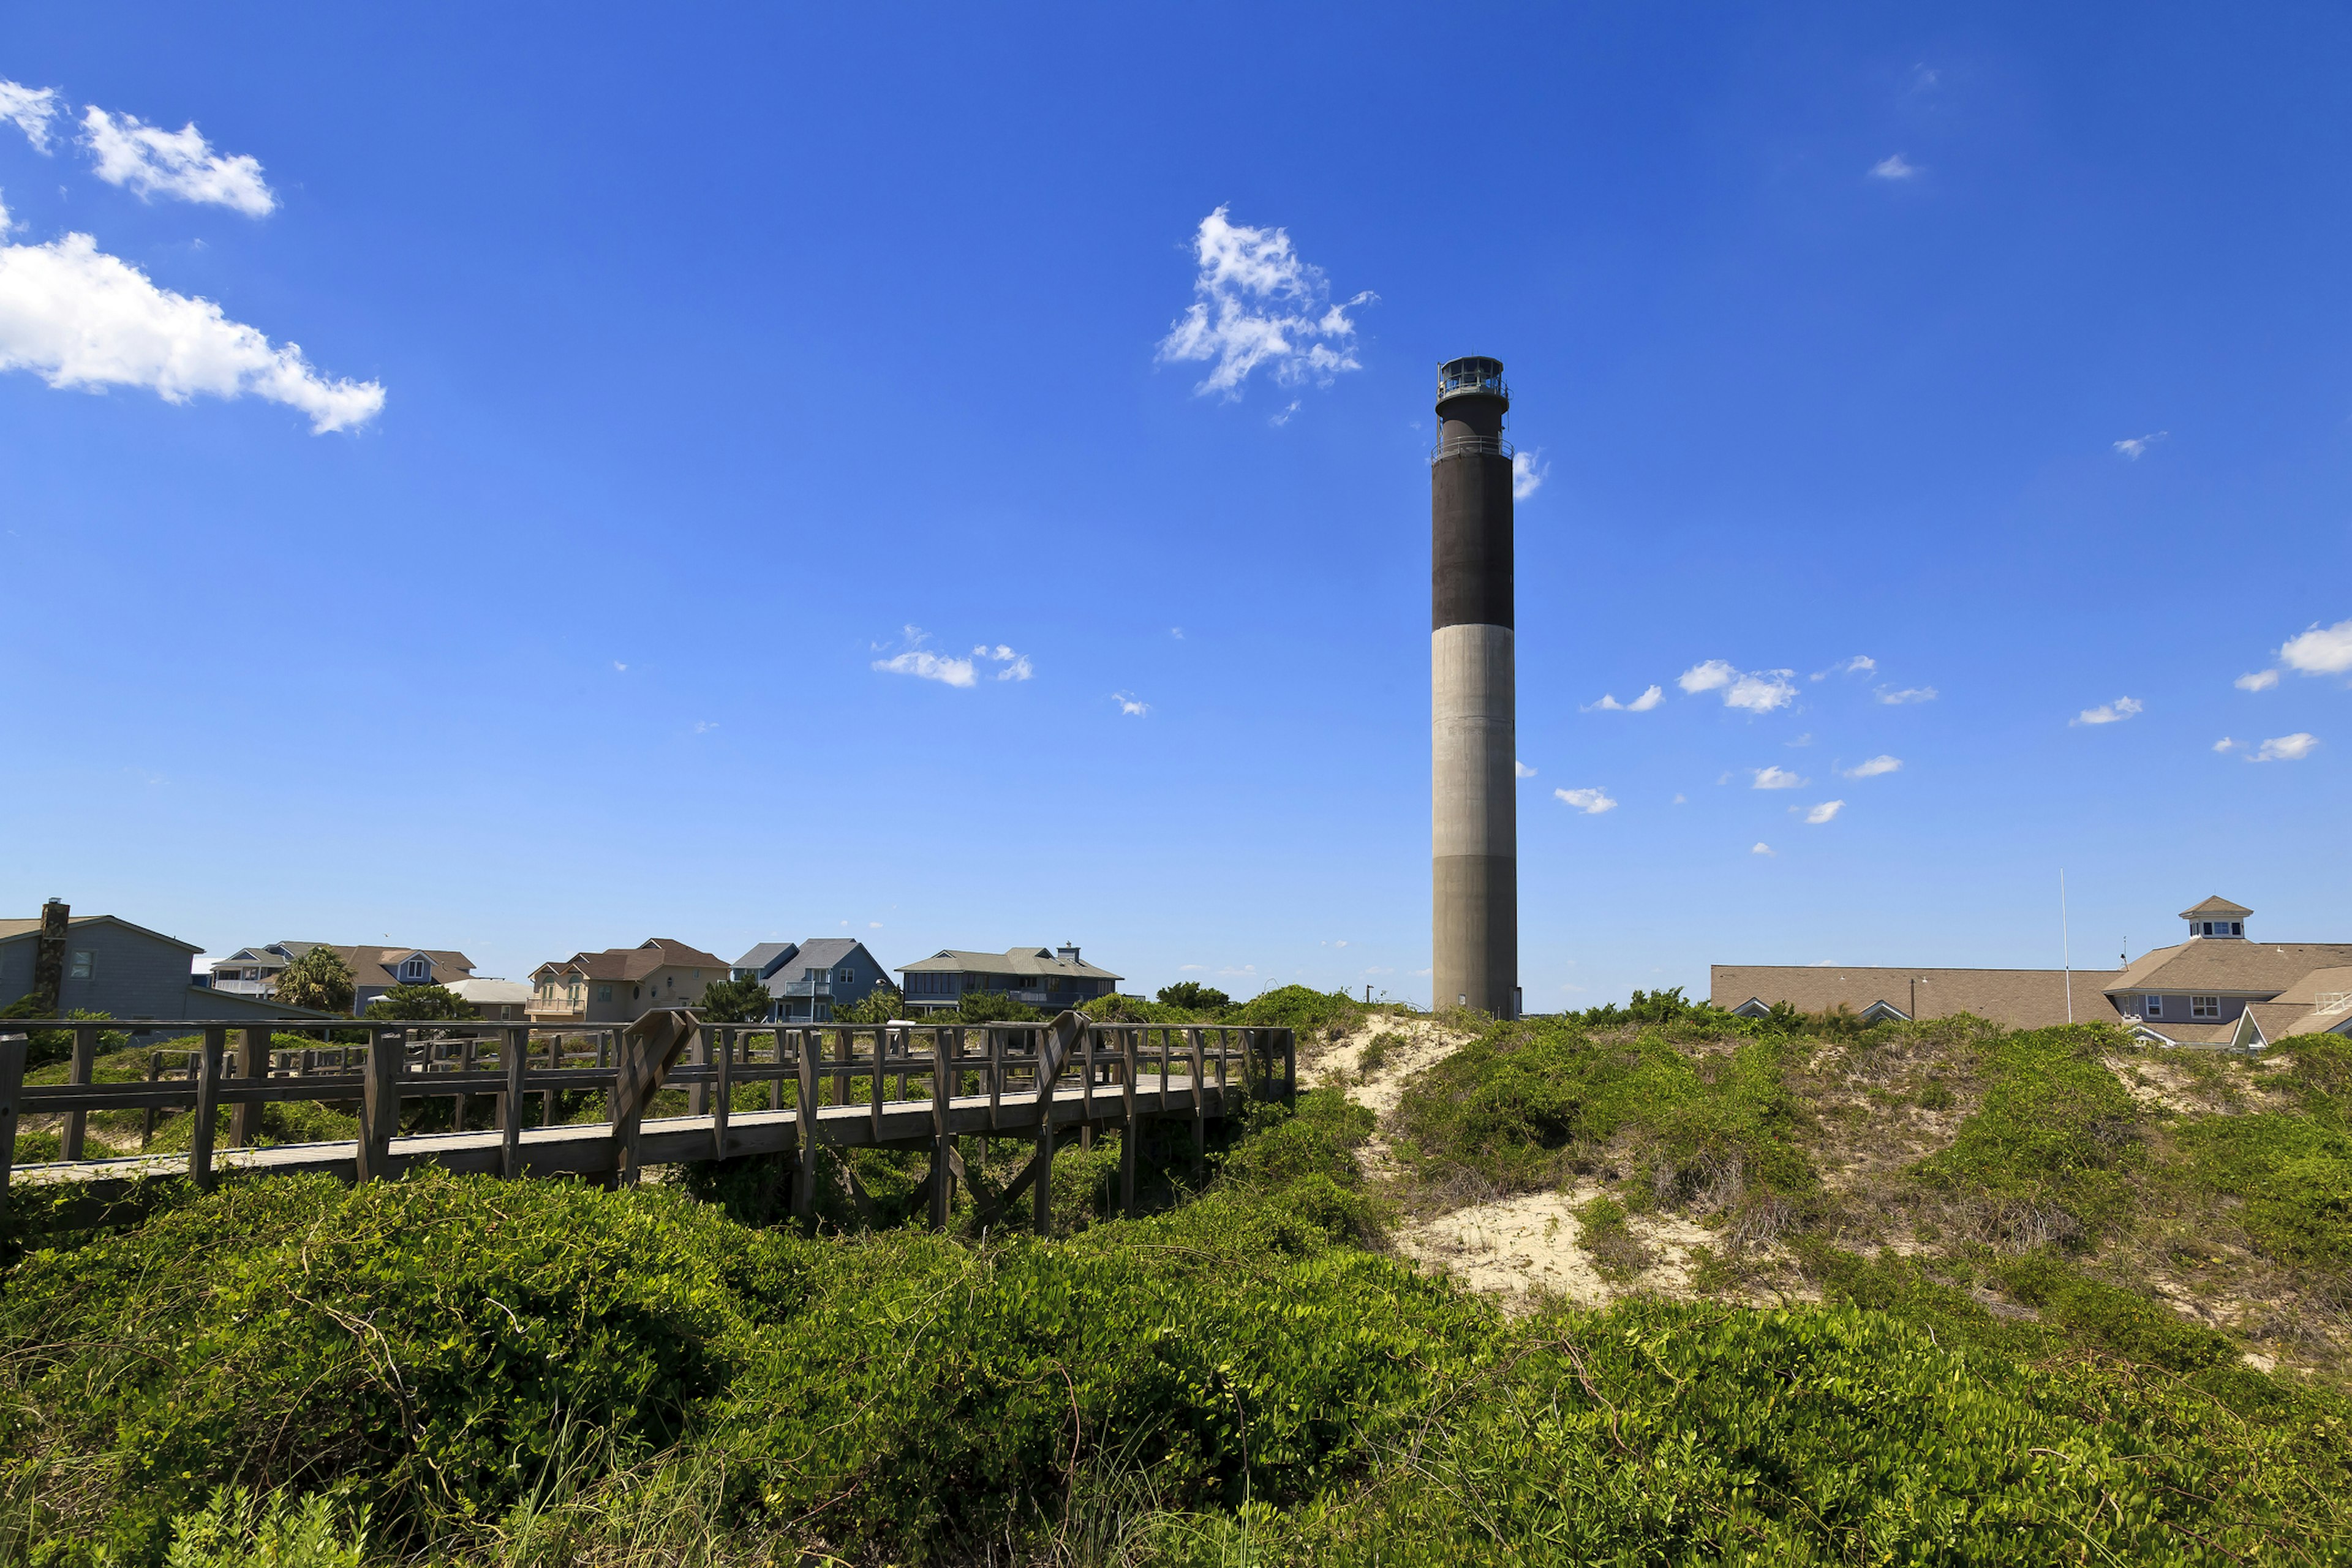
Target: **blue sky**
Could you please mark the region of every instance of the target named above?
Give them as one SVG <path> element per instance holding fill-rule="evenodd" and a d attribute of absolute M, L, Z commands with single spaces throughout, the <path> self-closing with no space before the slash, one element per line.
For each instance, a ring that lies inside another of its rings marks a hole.
<path fill-rule="evenodd" d="M 1518 505 L 1522 974 L 1530 1008 L 1587 1005 L 1733 963 L 2054 964 L 2063 868 L 2078 964 L 2173 940 L 2173 912 L 2215 890 L 2255 908 L 2258 936 L 2342 938 L 2352 641 L 2352 317 L 2346 287 L 2349 19 L 2340 9 L 1734 7 L 1381 8 L 179 7 L 17 8 L 0 49 L 0 195 L 13 224 L 0 264 L 0 645 L 15 704 L 0 754 L 0 905 L 22 913 L 51 893 L 221 949 L 278 936 L 463 947 L 490 973 L 660 933 L 732 954 L 766 938 L 856 933 L 893 966 L 940 948 L 1074 941 L 1143 990 L 1182 977 L 1360 986 L 1428 999 L 1427 446 L 1433 363 L 1469 352 L 1506 360 L 1532 489 Z"/>

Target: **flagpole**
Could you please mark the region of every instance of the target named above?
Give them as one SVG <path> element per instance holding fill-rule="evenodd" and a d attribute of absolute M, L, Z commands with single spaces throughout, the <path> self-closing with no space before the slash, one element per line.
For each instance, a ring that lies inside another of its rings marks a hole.
<path fill-rule="evenodd" d="M 2067 1022 L 2071 1025 L 2074 1021 L 2071 984 L 2071 952 L 2067 924 L 2065 881 L 2063 868 L 2059 872 L 2062 921 L 2062 963 L 2064 966 L 2066 1010 Z"/>

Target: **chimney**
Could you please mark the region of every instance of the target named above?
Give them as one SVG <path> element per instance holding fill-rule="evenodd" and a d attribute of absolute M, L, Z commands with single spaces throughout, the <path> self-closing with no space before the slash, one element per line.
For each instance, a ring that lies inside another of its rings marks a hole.
<path fill-rule="evenodd" d="M 40 929 L 36 940 L 32 990 L 46 1012 L 54 1016 L 59 1011 L 69 910 L 68 904 L 53 897 L 42 906 Z"/>
<path fill-rule="evenodd" d="M 1505 1019 L 1517 1015 L 1516 823 L 1514 500 L 1511 444 L 1502 435 L 1510 400 L 1500 361 L 1471 355 L 1439 367 L 1435 407 L 1441 438 L 1433 452 L 1433 995 L 1453 993 L 1466 1005 Z"/>

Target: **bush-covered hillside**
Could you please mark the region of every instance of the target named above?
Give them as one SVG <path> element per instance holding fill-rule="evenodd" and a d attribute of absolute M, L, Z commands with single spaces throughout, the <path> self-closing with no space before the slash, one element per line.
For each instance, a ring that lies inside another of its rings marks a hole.
<path fill-rule="evenodd" d="M 2320 1300 L 2343 1267 L 2344 1058 L 2308 1041 L 2263 1072 L 2151 1062 L 2170 1097 L 2237 1110 L 2173 1112 L 2117 1074 L 2107 1038 L 1958 1026 L 1835 1037 L 1688 1023 L 1504 1025 L 1415 1078 L 1385 1130 L 1333 1088 L 1262 1112 L 1192 1193 L 1190 1149 L 1155 1142 L 1164 1212 L 1135 1223 L 1104 1219 L 1103 1148 L 1056 1167 L 1056 1238 L 894 1226 L 888 1155 L 864 1170 L 878 1229 L 809 1236 L 762 1225 L 754 1169 L 627 1191 L 424 1175 L 357 1190 L 307 1177 L 150 1193 L 143 1217 L 97 1234 L 45 1233 L 35 1211 L 0 1285 L 0 1563 L 317 1562 L 1028 1563 L 2334 1563 L 2352 1560 L 2347 1410 L 2333 1377 L 2257 1371 L 2247 1332 L 2190 1320 L 2116 1267 L 2172 1237 Z M 1669 1210 L 1701 1218 L 1721 1244 L 1710 1296 L 1511 1312 L 1387 1251 L 1383 1237 L 1442 1202 L 1449 1182 L 1493 1192 L 1594 1184 L 1632 1226 Z"/>

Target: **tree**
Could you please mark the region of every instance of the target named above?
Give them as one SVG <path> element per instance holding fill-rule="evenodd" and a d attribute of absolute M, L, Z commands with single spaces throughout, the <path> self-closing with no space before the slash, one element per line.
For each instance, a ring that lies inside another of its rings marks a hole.
<path fill-rule="evenodd" d="M 835 1021 L 861 1025 L 887 1023 L 903 1016 L 903 997 L 898 989 L 886 983 L 877 985 L 862 999 L 846 1006 L 835 1008 Z"/>
<path fill-rule="evenodd" d="M 976 991 L 964 994 L 959 1005 L 958 1013 L 962 1023 L 982 1024 L 994 1022 L 1041 1022 L 1047 1016 L 1043 1012 L 1015 1001 L 1002 992 Z"/>
<path fill-rule="evenodd" d="M 339 952 L 327 946 L 314 946 L 292 961 L 276 978 L 275 1000 L 286 1005 L 336 1014 L 349 1014 L 355 997 L 352 973 Z"/>
<path fill-rule="evenodd" d="M 721 1024 L 756 1023 L 765 1019 L 772 1000 L 763 983 L 756 976 L 713 983 L 706 986 L 693 1010 L 707 1022 Z"/>
<path fill-rule="evenodd" d="M 1162 1004 L 1197 1012 L 1219 1010 L 1232 1005 L 1232 998 L 1222 991 L 1193 981 L 1183 981 L 1160 989 L 1156 994 L 1156 1000 Z"/>
<path fill-rule="evenodd" d="M 366 1015 L 370 1018 L 407 1021 L 448 1021 L 474 1019 L 477 1016 L 473 1005 L 446 987 L 437 984 L 403 985 L 394 987 L 370 1004 Z"/>

